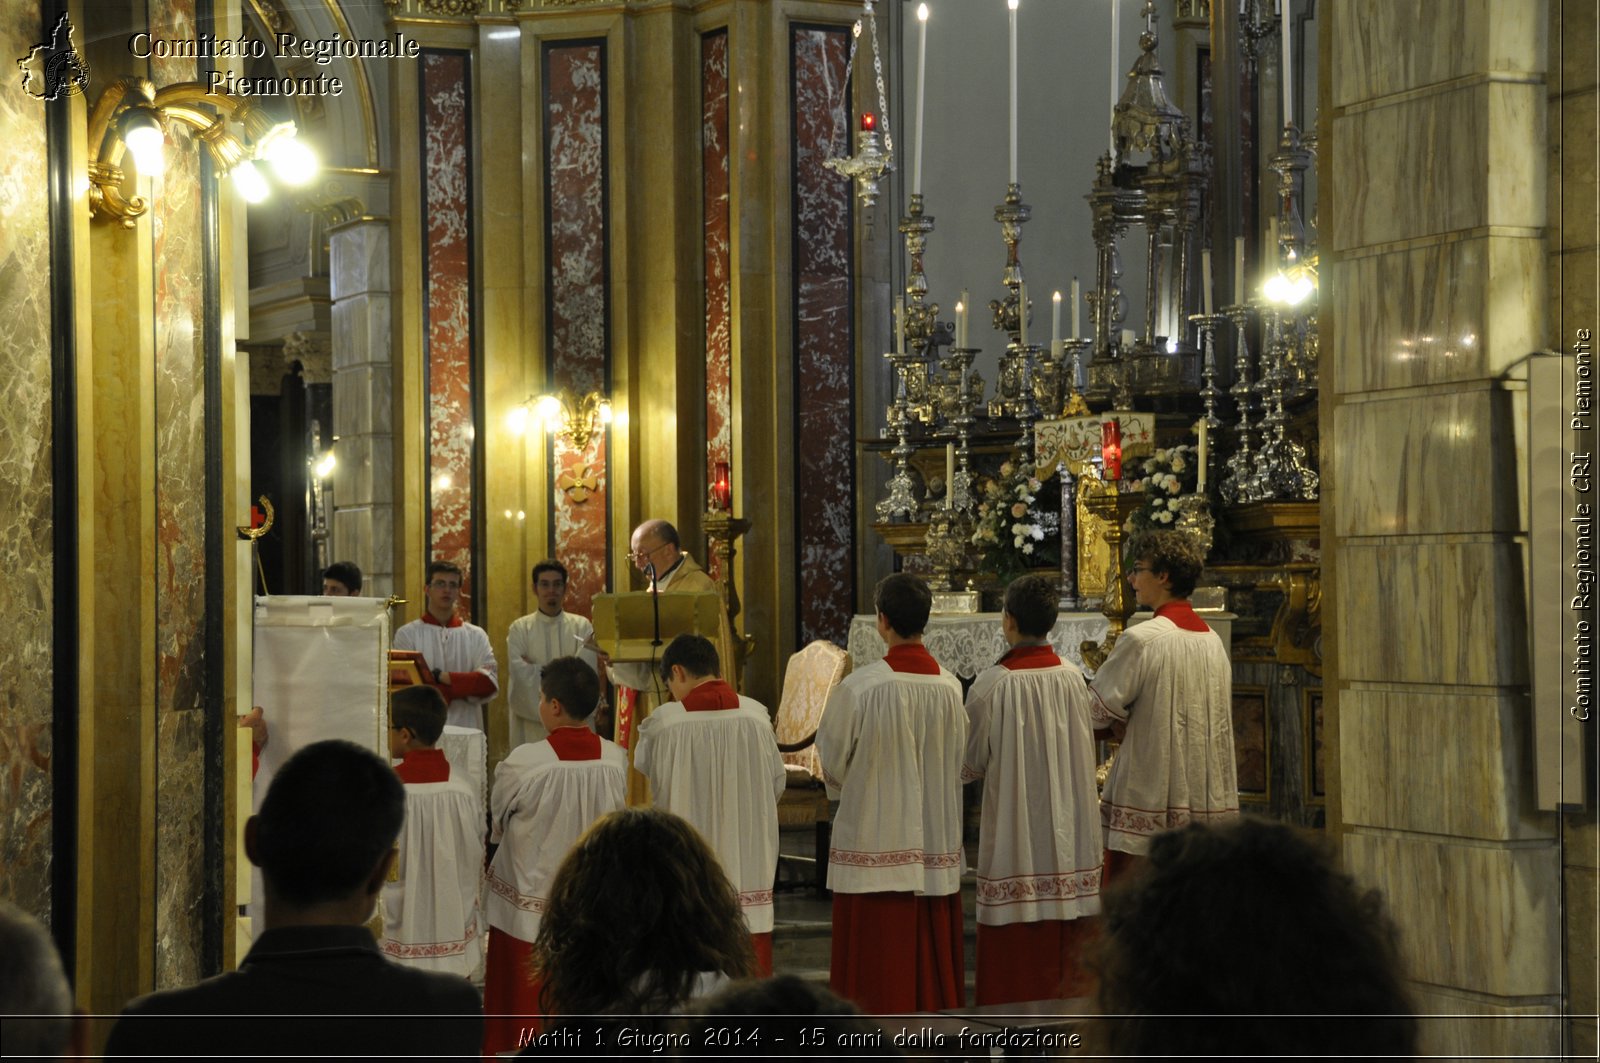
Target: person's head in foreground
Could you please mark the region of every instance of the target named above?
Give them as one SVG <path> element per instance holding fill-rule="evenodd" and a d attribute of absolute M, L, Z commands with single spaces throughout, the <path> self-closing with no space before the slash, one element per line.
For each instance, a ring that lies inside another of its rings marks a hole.
<path fill-rule="evenodd" d="M 582 726 L 594 712 L 600 696 L 599 680 L 594 670 L 580 658 L 569 656 L 552 659 L 543 667 L 540 679 L 541 698 L 539 705 L 540 720 L 548 732 L 561 727 Z"/>
<path fill-rule="evenodd" d="M 695 1003 L 696 1017 L 685 1022 L 696 1054 L 723 1056 L 778 1056 L 795 1057 L 846 1054 L 839 1046 L 847 1044 L 849 1056 L 900 1056 L 888 1037 L 878 1036 L 881 1028 L 853 1004 L 819 985 L 789 973 L 770 978 L 739 981 Z"/>
<path fill-rule="evenodd" d="M 395 855 L 395 843 L 404 820 L 406 798 L 403 784 L 391 766 L 372 752 L 346 740 L 327 740 L 308 745 L 292 756 L 276 773 L 257 813 L 245 823 L 245 853 L 261 869 L 265 885 L 265 927 L 320 924 L 360 925 L 369 920 Z"/>
<path fill-rule="evenodd" d="M 390 696 L 389 752 L 392 758 L 403 758 L 407 752 L 435 748 L 446 724 L 447 707 L 442 695 L 436 688 L 429 686 L 403 687 Z"/>
<path fill-rule="evenodd" d="M 47 1058 L 84 1055 L 84 1021 L 75 1016 L 72 993 L 58 952 L 50 934 L 40 922 L 8 901 L 0 901 L 0 992 L 0 1021 L 6 1057 Z"/>
<path fill-rule="evenodd" d="M 1116 1056 L 1321 1057 L 1382 1058 L 1414 1055 L 1417 1025 L 1400 978 L 1394 927 L 1377 892 L 1363 889 L 1334 865 L 1322 841 L 1283 823 L 1247 817 L 1214 827 L 1191 826 L 1156 835 L 1142 871 L 1103 897 L 1104 934 L 1098 956 L 1100 1010 L 1111 1018 L 1096 1024 L 1106 1051 Z"/>
<path fill-rule="evenodd" d="M 694 994 L 702 975 L 719 974 L 733 979 L 751 976 L 755 958 L 735 890 L 706 842 L 687 821 L 663 810 L 643 807 L 618 810 L 598 819 L 565 856 L 550 885 L 548 903 L 532 953 L 534 972 L 542 980 L 541 1005 L 547 1015 L 667 1013 L 682 1007 Z"/>
<path fill-rule="evenodd" d="M 888 642 L 889 632 L 901 640 L 917 638 L 923 634 L 931 613 L 932 597 L 930 587 L 919 577 L 910 573 L 896 573 L 883 578 L 875 589 L 875 608 L 878 615 L 879 632 Z"/>
<path fill-rule="evenodd" d="M 1059 601 L 1055 583 L 1047 576 L 1040 574 L 1028 574 L 1013 580 L 1006 588 L 1002 613 L 1002 627 L 1007 641 L 1012 644 L 1024 640 L 1035 641 L 1048 638 L 1059 617 Z"/>
<path fill-rule="evenodd" d="M 1155 609 L 1175 599 L 1186 599 L 1191 596 L 1204 568 L 1205 554 L 1199 542 L 1192 536 L 1178 531 L 1162 530 L 1142 533 L 1129 545 L 1127 578 L 1135 593 L 1137 604 Z"/>
<path fill-rule="evenodd" d="M 663 681 L 676 699 L 680 701 L 696 686 L 708 679 L 720 678 L 721 672 L 719 657 L 714 644 L 703 636 L 686 633 L 676 636 L 663 652 L 659 668 Z"/>

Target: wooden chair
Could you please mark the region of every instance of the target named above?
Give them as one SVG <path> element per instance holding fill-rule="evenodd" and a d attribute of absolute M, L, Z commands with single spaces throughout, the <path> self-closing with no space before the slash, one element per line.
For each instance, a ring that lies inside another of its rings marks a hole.
<path fill-rule="evenodd" d="M 831 642 L 818 639 L 791 656 L 785 670 L 782 693 L 773 724 L 787 772 L 787 785 L 778 807 L 780 830 L 814 830 L 815 848 L 812 883 L 819 892 L 825 889 L 828 852 L 831 839 L 831 812 L 822 777 L 821 763 L 814 746 L 817 731 L 830 691 L 850 672 L 850 654 Z"/>

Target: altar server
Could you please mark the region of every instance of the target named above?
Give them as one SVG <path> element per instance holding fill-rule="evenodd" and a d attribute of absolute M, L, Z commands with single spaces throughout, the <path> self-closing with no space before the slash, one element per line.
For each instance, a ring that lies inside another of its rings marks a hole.
<path fill-rule="evenodd" d="M 441 687 L 448 704 L 447 724 L 484 730 L 482 706 L 498 692 L 497 665 L 487 632 L 455 615 L 464 579 L 460 567 L 450 562 L 434 561 L 427 568 L 426 608 L 422 617 L 399 628 L 394 634 L 393 648 L 421 652 L 434 680 Z"/>
<path fill-rule="evenodd" d="M 648 779 L 654 805 L 683 817 L 706 839 L 738 893 L 742 915 L 751 933 L 759 974 L 770 975 L 772 966 L 773 891 L 779 844 L 777 803 L 785 788 L 785 770 L 767 707 L 737 693 L 722 679 L 716 646 L 703 636 L 684 634 L 674 639 L 663 653 L 660 671 L 675 701 L 659 708 L 640 725 L 634 766 Z"/>
<path fill-rule="evenodd" d="M 1078 996 L 1089 992 L 1090 982 L 1081 972 L 1080 955 L 1100 906 L 1102 835 L 1099 821 L 1095 748 L 1087 688 L 1080 669 L 1058 656 L 1048 641 L 1058 615 L 1056 588 L 1048 576 L 1028 575 L 1013 581 L 1006 591 L 1001 623 L 1010 651 L 977 677 L 967 696 L 969 728 L 962 781 L 984 779 L 977 875 L 977 1005 L 998 1004 Z"/>
<path fill-rule="evenodd" d="M 558 561 L 546 558 L 532 568 L 532 588 L 539 606 L 535 611 L 512 622 L 507 633 L 508 681 L 507 688 L 510 748 L 544 739 L 547 735 L 539 713 L 541 671 L 548 661 L 565 656 L 576 656 L 598 670 L 596 654 L 592 644 L 593 626 L 589 619 L 563 610 L 569 577 L 567 569 Z"/>

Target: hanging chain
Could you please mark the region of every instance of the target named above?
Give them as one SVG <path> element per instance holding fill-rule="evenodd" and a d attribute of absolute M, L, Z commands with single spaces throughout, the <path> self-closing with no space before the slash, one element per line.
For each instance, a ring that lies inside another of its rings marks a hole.
<path fill-rule="evenodd" d="M 872 39 L 874 70 L 879 103 L 879 111 L 882 133 L 886 154 L 893 156 L 893 141 L 890 129 L 888 106 L 881 61 L 882 51 L 879 42 L 875 17 L 872 10 L 873 0 L 865 0 L 865 13 L 863 17 L 867 20 Z"/>

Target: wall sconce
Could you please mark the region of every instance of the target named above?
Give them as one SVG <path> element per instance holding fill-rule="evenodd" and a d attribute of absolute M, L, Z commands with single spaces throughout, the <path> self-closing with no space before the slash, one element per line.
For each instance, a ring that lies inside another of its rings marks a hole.
<path fill-rule="evenodd" d="M 220 171 L 233 175 L 236 189 L 247 202 L 255 203 L 267 198 L 271 188 L 254 162 L 267 161 L 278 180 L 293 187 L 313 180 L 320 166 L 312 150 L 298 139 L 294 122 L 277 122 L 257 104 L 225 93 L 208 90 L 203 82 L 180 82 L 157 89 L 147 79 L 128 77 L 113 82 L 99 96 L 89 114 L 89 145 L 96 157 L 88 166 L 90 216 L 130 227 L 149 207 L 145 196 L 124 197 L 122 187 L 125 177 L 121 165 L 124 153 L 131 153 L 140 176 L 160 174 L 164 168 L 163 151 L 166 121 L 178 121 L 195 129 Z"/>
<path fill-rule="evenodd" d="M 525 433 L 529 416 L 536 415 L 547 433 L 558 436 L 566 436 L 578 451 L 585 450 L 594 434 L 612 421 L 612 409 L 608 398 L 598 391 L 593 391 L 577 399 L 569 389 L 563 388 L 554 393 L 546 393 L 530 399 L 512 410 L 509 416 L 510 428 L 517 434 Z"/>

